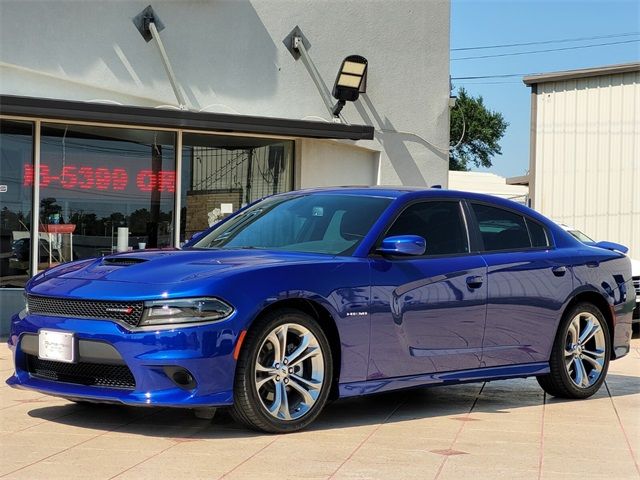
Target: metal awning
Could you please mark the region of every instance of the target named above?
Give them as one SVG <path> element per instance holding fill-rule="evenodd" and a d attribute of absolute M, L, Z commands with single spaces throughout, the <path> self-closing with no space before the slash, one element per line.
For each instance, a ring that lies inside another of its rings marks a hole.
<path fill-rule="evenodd" d="M 184 111 L 136 106 L 127 106 L 87 102 L 7 95 L 0 95 L 0 115 L 48 119 L 104 123 L 161 128 L 180 129 L 215 132 L 226 132 L 331 139 L 372 140 L 374 133 L 374 127 L 365 125 L 348 125 L 331 122 L 321 122 L 291 119 L 216 113 Z"/>

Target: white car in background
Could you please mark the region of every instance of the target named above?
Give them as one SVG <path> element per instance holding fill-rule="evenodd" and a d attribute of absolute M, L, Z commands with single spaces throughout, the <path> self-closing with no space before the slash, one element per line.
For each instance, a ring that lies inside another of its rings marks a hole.
<path fill-rule="evenodd" d="M 633 314 L 633 326 L 634 332 L 640 332 L 640 260 L 630 258 L 632 266 L 632 274 L 633 282 L 636 292 L 636 305 Z M 589 244 L 595 244 L 597 242 L 579 230 L 564 224 L 559 224 L 561 227 L 581 242 Z"/>

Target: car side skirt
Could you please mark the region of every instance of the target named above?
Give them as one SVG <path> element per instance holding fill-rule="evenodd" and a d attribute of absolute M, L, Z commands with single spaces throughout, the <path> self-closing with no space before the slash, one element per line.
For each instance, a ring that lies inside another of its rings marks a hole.
<path fill-rule="evenodd" d="M 381 379 L 372 379 L 365 381 L 345 383 L 339 385 L 339 391 L 340 397 L 349 397 L 383 392 L 408 388 L 487 381 L 543 375 L 550 372 L 548 361 L 524 364 L 473 369 L 458 371 L 442 372 Z"/>

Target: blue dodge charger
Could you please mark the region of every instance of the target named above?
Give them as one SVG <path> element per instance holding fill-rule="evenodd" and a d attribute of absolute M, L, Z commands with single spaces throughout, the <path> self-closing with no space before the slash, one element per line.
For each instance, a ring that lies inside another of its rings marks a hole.
<path fill-rule="evenodd" d="M 632 312 L 636 301 L 629 260 L 615 244 L 585 245 L 545 217 L 521 205 L 489 196 L 445 190 L 371 187 L 304 190 L 268 197 L 247 207 L 195 237 L 181 249 L 137 251 L 64 264 L 36 275 L 26 287 L 26 308 L 12 318 L 9 346 L 14 352 L 15 370 L 7 384 L 79 401 L 194 408 L 227 406 L 236 419 L 252 428 L 269 432 L 290 432 L 304 427 L 316 418 L 329 398 L 347 397 L 418 386 L 535 376 L 546 393 L 563 398 L 587 398 L 602 386 L 610 361 L 626 355 L 630 347 Z"/>

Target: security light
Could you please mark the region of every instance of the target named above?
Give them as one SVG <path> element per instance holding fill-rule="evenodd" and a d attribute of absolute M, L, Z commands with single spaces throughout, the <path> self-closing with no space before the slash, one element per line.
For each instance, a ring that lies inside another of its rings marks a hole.
<path fill-rule="evenodd" d="M 347 101 L 354 101 L 358 99 L 360 93 L 366 91 L 366 79 L 368 62 L 364 57 L 356 55 L 352 55 L 345 58 L 337 75 L 332 94 L 338 101 L 332 111 L 333 115 L 337 117 Z"/>

